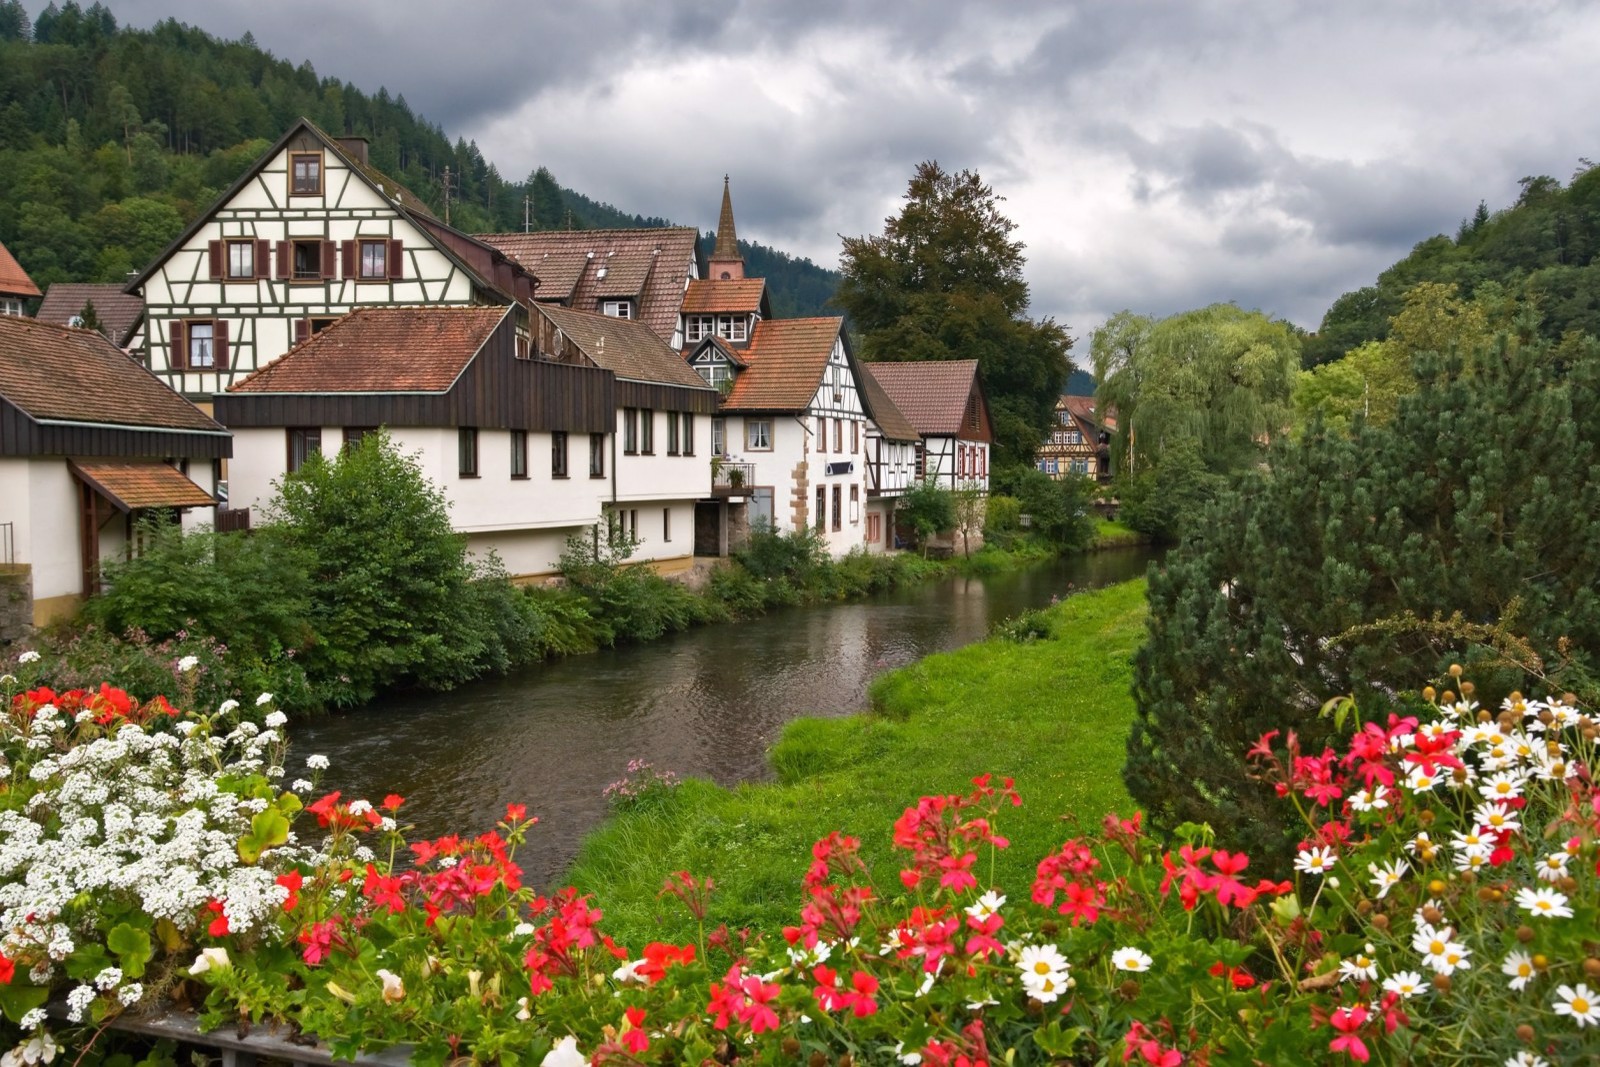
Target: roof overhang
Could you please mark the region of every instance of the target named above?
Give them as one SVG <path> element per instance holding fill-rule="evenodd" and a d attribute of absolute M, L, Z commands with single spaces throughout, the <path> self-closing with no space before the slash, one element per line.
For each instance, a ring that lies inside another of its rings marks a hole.
<path fill-rule="evenodd" d="M 177 469 L 159 461 L 135 462 L 69 461 L 69 467 L 79 480 L 93 489 L 119 510 L 128 513 L 138 509 L 165 507 L 180 508 L 214 506 L 217 502 L 215 498 Z"/>

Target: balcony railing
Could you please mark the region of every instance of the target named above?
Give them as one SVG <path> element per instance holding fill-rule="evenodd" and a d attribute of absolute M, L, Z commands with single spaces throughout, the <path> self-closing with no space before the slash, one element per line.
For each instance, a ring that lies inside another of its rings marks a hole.
<path fill-rule="evenodd" d="M 744 462 L 733 462 L 724 460 L 712 465 L 712 494 L 721 497 L 743 496 L 750 495 L 754 482 L 754 464 Z"/>

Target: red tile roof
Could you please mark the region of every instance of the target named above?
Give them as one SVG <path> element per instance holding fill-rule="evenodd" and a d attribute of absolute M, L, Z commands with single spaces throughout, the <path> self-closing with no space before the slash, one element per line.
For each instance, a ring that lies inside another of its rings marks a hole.
<path fill-rule="evenodd" d="M 512 309 L 508 307 L 377 307 L 357 309 L 289 351 L 286 355 L 233 385 L 229 392 L 315 394 L 338 393 L 441 393 L 448 390 Z"/>
<path fill-rule="evenodd" d="M 64 327 L 31 319 L 0 316 L 0 396 L 36 420 L 70 421 L 221 433 L 223 428 L 98 332 Z"/>
<path fill-rule="evenodd" d="M 757 323 L 750 344 L 741 354 L 748 367 L 735 376 L 733 388 L 723 402 L 724 409 L 732 411 L 794 411 L 809 407 L 822 380 L 823 373 L 842 328 L 843 320 L 838 317 L 764 320 Z"/>
<path fill-rule="evenodd" d="M 537 310 L 545 315 L 598 366 L 612 371 L 618 378 L 706 390 L 712 389 L 669 344 L 641 323 L 593 313 L 573 310 L 553 305 L 540 305 Z"/>
<path fill-rule="evenodd" d="M 152 460 L 143 462 L 90 462 L 74 461 L 71 465 L 76 473 L 124 511 L 160 507 L 209 507 L 216 503 L 215 498 L 177 469 L 159 461 Z"/>
<path fill-rule="evenodd" d="M 1077 419 L 1085 423 L 1092 429 L 1097 429 L 1102 425 L 1109 430 L 1115 430 L 1116 426 L 1115 411 L 1110 411 L 1104 418 L 1097 417 L 1095 397 L 1063 395 L 1058 403 L 1058 407 L 1066 410 Z"/>
<path fill-rule="evenodd" d="M 682 312 L 687 313 L 755 313 L 761 311 L 765 290 L 765 279 L 710 280 L 706 279 L 697 279 L 690 282 L 682 304 Z"/>
<path fill-rule="evenodd" d="M 695 261 L 696 229 L 685 227 L 480 234 L 477 238 L 503 251 L 541 280 L 534 297 L 541 302 L 557 302 L 580 311 L 598 311 L 600 299 L 625 297 L 636 301 L 635 317 L 670 344 L 676 330 L 690 267 Z"/>
<path fill-rule="evenodd" d="M 41 321 L 69 325 L 91 301 L 108 338 L 119 347 L 125 346 L 144 309 L 141 296 L 125 293 L 121 284 L 71 283 L 57 283 L 50 286 L 36 316 Z"/>
<path fill-rule="evenodd" d="M 969 400 L 976 386 L 977 360 L 953 361 L 884 362 L 864 364 L 863 369 L 873 376 L 889 397 L 922 435 L 956 435 L 961 429 Z"/>
<path fill-rule="evenodd" d="M 875 378 L 864 370 L 860 377 L 860 383 L 867 412 L 886 439 L 897 441 L 919 441 L 921 437 L 916 428 L 899 409 Z"/>
<path fill-rule="evenodd" d="M 0 242 L 0 295 L 24 297 L 36 297 L 41 295 L 40 291 L 18 262 L 4 245 Z"/>

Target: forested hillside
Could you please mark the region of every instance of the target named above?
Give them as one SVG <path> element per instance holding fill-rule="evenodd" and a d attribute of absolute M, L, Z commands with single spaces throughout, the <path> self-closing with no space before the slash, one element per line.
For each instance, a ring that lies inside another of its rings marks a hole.
<path fill-rule="evenodd" d="M 451 222 L 467 232 L 521 230 L 526 196 L 533 229 L 669 225 L 664 218 L 633 215 L 565 188 L 542 166 L 522 180 L 507 180 L 473 143 L 451 137 L 383 87 L 373 94 L 261 50 L 250 36 L 228 42 L 171 19 L 148 30 L 121 28 L 105 5 L 51 4 L 31 23 L 19 0 L 0 1 L 0 237 L 42 288 L 57 281 L 119 281 L 149 261 L 301 115 L 332 132 L 370 137 L 372 161 L 443 214 L 444 170 L 451 172 Z M 782 314 L 819 314 L 837 279 L 831 272 L 759 245 L 742 242 L 753 274 L 765 270 Z"/>
<path fill-rule="evenodd" d="M 1336 360 L 1363 343 L 1387 338 L 1391 320 L 1405 308 L 1405 294 L 1423 281 L 1457 286 L 1455 296 L 1487 310 L 1493 319 L 1495 309 L 1532 306 L 1540 317 L 1538 333 L 1553 341 L 1584 335 L 1600 336 L 1600 170 L 1585 158 L 1567 186 L 1549 176 L 1524 177 L 1520 196 L 1513 206 L 1493 213 L 1481 202 L 1475 214 L 1463 220 L 1454 238 L 1442 234 L 1419 243 L 1408 256 L 1381 274 L 1376 284 L 1340 296 L 1329 309 L 1317 333 L 1306 339 L 1303 350 L 1306 366 Z"/>

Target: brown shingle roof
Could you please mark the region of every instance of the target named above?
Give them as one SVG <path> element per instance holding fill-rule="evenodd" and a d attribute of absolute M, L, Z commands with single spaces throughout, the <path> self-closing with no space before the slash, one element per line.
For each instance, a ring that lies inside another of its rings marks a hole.
<path fill-rule="evenodd" d="M 0 316 L 0 395 L 34 419 L 219 432 L 224 429 L 97 332 L 44 323 L 31 319 Z"/>
<path fill-rule="evenodd" d="M 1058 403 L 1058 407 L 1063 408 L 1091 429 L 1097 429 L 1102 426 L 1109 430 L 1115 430 L 1116 422 L 1114 409 L 1102 417 L 1097 416 L 1097 407 L 1095 397 L 1063 395 Z"/>
<path fill-rule="evenodd" d="M 720 280 L 696 279 L 689 284 L 682 306 L 683 313 L 753 313 L 760 312 L 765 288 L 764 279 L 750 279 Z"/>
<path fill-rule="evenodd" d="M 108 337 L 118 347 L 125 346 L 143 310 L 143 299 L 137 295 L 125 293 L 121 284 L 71 283 L 57 283 L 50 286 L 36 316 L 41 321 L 67 326 L 91 301 Z"/>
<path fill-rule="evenodd" d="M 976 385 L 977 360 L 890 362 L 865 364 L 864 371 L 871 374 L 913 426 L 923 435 L 954 435 L 960 431 L 970 397 Z"/>
<path fill-rule="evenodd" d="M 844 322 L 839 316 L 801 319 L 763 320 L 757 323 L 749 346 L 741 353 L 748 366 L 735 377 L 734 384 L 723 405 L 726 410 L 770 411 L 790 411 L 808 408 L 822 380 L 822 375 Z"/>
<path fill-rule="evenodd" d="M 36 297 L 40 295 L 40 291 L 32 280 L 4 244 L 0 242 L 0 294 L 21 297 Z"/>
<path fill-rule="evenodd" d="M 664 341 L 641 323 L 552 305 L 540 305 L 538 311 L 544 314 L 598 366 L 612 371 L 618 378 L 710 390 L 710 386 Z"/>
<path fill-rule="evenodd" d="M 377 307 L 356 309 L 277 360 L 233 385 L 229 392 L 314 394 L 337 393 L 441 393 L 448 390 L 510 311 L 508 307 Z"/>
<path fill-rule="evenodd" d="M 860 376 L 860 383 L 867 412 L 886 439 L 897 441 L 919 441 L 922 436 L 895 404 L 876 379 L 869 373 L 863 372 Z"/>
<path fill-rule="evenodd" d="M 76 473 L 124 511 L 158 507 L 209 507 L 216 503 L 216 499 L 174 467 L 153 460 L 142 462 L 73 462 L 72 466 Z"/>
<path fill-rule="evenodd" d="M 696 230 L 686 227 L 481 234 L 477 238 L 503 251 L 541 280 L 534 297 L 541 302 L 555 301 L 581 311 L 598 311 L 600 299 L 624 297 L 636 299 L 635 318 L 670 344 L 678 323 L 688 272 L 695 259 Z"/>

